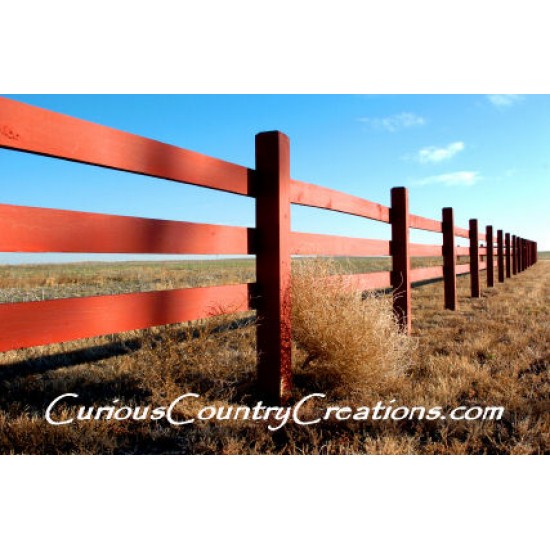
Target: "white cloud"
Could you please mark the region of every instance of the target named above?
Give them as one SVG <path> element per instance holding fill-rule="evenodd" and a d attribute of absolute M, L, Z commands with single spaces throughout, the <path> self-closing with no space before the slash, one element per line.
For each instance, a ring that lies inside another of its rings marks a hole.
<path fill-rule="evenodd" d="M 394 132 L 401 129 L 424 125 L 426 121 L 423 117 L 409 112 L 402 112 L 402 113 L 383 118 L 360 118 L 359 121 L 371 124 L 374 128 L 381 128 L 391 132 Z"/>
<path fill-rule="evenodd" d="M 425 185 L 438 184 L 446 186 L 471 186 L 477 183 L 481 179 L 479 173 L 474 171 L 460 171 L 458 172 L 446 173 L 434 176 L 431 176 L 414 182 L 415 185 Z"/>
<path fill-rule="evenodd" d="M 504 108 L 509 107 L 523 100 L 523 96 L 514 94 L 498 94 L 494 95 L 487 95 L 487 99 L 496 107 L 500 108 Z"/>
<path fill-rule="evenodd" d="M 430 163 L 438 163 L 442 161 L 447 160 L 453 157 L 458 153 L 464 150 L 465 146 L 463 142 L 455 142 L 443 147 L 438 147 L 432 146 L 421 149 L 416 156 L 417 161 L 423 164 Z"/>

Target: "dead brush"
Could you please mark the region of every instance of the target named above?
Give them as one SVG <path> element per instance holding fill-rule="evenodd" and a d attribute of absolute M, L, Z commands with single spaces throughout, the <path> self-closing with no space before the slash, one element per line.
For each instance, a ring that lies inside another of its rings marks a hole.
<path fill-rule="evenodd" d="M 218 316 L 179 325 L 168 326 L 147 331 L 143 339 L 141 350 L 133 359 L 138 365 L 140 383 L 144 389 L 151 393 L 153 399 L 163 402 L 172 400 L 185 391 L 197 392 L 206 399 L 231 399 L 237 386 L 244 380 L 252 379 L 255 371 L 255 336 L 253 323 L 243 314 L 219 310 Z"/>
<path fill-rule="evenodd" d="M 330 385 L 349 395 L 368 388 L 375 392 L 385 387 L 403 373 L 409 363 L 414 341 L 401 331 L 394 317 L 390 298 L 372 293 L 361 293 L 351 285 L 345 274 L 345 267 L 329 259 L 298 261 L 293 269 L 292 286 L 292 311 L 293 337 L 295 344 L 305 357 L 302 368 L 307 369 L 314 367 L 319 374 L 334 382 Z"/>

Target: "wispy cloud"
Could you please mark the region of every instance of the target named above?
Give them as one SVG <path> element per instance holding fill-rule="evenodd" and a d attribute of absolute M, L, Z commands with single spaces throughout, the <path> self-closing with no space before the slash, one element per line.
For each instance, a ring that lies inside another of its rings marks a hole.
<path fill-rule="evenodd" d="M 464 150 L 465 146 L 463 142 L 459 141 L 450 144 L 445 147 L 439 147 L 433 146 L 422 148 L 414 157 L 417 161 L 423 164 L 432 163 L 438 163 L 450 159 L 460 152 Z"/>
<path fill-rule="evenodd" d="M 460 171 L 456 172 L 446 173 L 414 181 L 413 184 L 419 186 L 437 184 L 447 186 L 471 186 L 477 183 L 481 178 L 479 172 L 473 171 Z"/>
<path fill-rule="evenodd" d="M 497 108 L 505 108 L 510 107 L 524 99 L 522 95 L 510 94 L 497 94 L 495 95 L 487 95 L 487 99 Z"/>
<path fill-rule="evenodd" d="M 427 121 L 422 117 L 416 114 L 409 112 L 403 112 L 398 114 L 382 118 L 360 118 L 359 121 L 370 124 L 372 127 L 386 130 L 390 132 L 394 132 L 403 129 L 418 126 L 423 126 Z"/>

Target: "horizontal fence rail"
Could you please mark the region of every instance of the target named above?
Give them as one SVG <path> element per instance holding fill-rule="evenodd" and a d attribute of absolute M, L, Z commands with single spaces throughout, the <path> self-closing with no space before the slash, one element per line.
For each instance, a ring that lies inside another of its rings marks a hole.
<path fill-rule="evenodd" d="M 224 313 L 235 313 L 250 309 L 250 298 L 251 284 L 242 284 L 213 287 L 195 288 L 78 298 L 70 298 L 33 302 L 0 304 L 0 351 L 6 351 L 18 347 L 30 347 L 157 326 L 196 320 Z"/>
<path fill-rule="evenodd" d="M 6 148 L 129 172 L 225 191 L 241 195 L 253 195 L 252 186 L 253 173 L 247 168 L 198 153 L 96 124 L 46 110 L 1 97 L 0 112 L 1 119 L 0 146 Z"/>
<path fill-rule="evenodd" d="M 410 220 L 410 227 L 415 229 L 419 229 L 433 232 L 440 233 L 442 232 L 442 222 L 434 220 L 411 214 L 409 218 Z"/>
<path fill-rule="evenodd" d="M 443 266 L 436 266 L 432 267 L 428 267 L 418 268 L 412 269 L 411 274 L 411 282 L 418 282 L 428 280 L 435 279 L 443 277 Z"/>
<path fill-rule="evenodd" d="M 345 284 L 347 284 L 352 288 L 360 291 L 391 288 L 391 271 L 380 271 L 378 272 L 364 273 L 344 275 L 339 275 L 337 278 Z"/>
<path fill-rule="evenodd" d="M 296 255 L 316 255 L 339 256 L 390 256 L 390 241 L 377 240 L 315 234 L 301 233 L 291 233 L 291 254 Z"/>
<path fill-rule="evenodd" d="M 79 253 L 130 253 L 153 254 L 254 254 L 254 229 L 229 226 L 171 221 L 40 208 L 5 205 L 0 205 L 0 252 L 56 252 Z"/>
<path fill-rule="evenodd" d="M 455 226 L 453 208 L 443 208 L 441 219 L 432 219 L 410 213 L 407 188 L 392 188 L 390 207 L 335 190 L 290 179 L 290 142 L 281 132 L 266 132 L 256 135 L 256 167 L 252 169 L 181 148 L 0 97 L 0 148 L 25 152 L 204 187 L 255 198 L 256 220 L 254 228 L 184 222 L 0 204 L 0 252 L 43 252 L 254 255 L 256 259 L 256 279 L 254 283 L 17 303 L 0 304 L 0 352 L 201 319 L 211 316 L 257 310 L 257 362 L 259 391 L 271 402 L 283 402 L 289 397 L 292 385 L 291 360 L 291 256 L 390 257 L 391 270 L 340 276 L 351 291 L 392 289 L 395 317 L 405 332 L 411 333 L 411 286 L 416 283 L 443 280 L 445 309 L 457 310 L 456 278 L 469 273 L 471 297 L 481 296 L 481 272 L 485 270 L 487 288 L 521 273 L 537 261 L 537 243 L 489 226 L 481 234 L 477 219 L 470 220 L 468 229 Z M 290 204 L 329 210 L 391 225 L 391 241 L 290 231 Z M 410 229 L 442 234 L 442 245 L 411 243 Z M 442 265 L 411 268 L 411 258 L 442 258 Z"/>
<path fill-rule="evenodd" d="M 373 220 L 388 223 L 390 222 L 390 208 L 358 197 L 323 187 L 294 180 L 292 179 L 290 189 L 290 199 L 291 203 L 304 206 L 309 206 L 362 217 Z"/>

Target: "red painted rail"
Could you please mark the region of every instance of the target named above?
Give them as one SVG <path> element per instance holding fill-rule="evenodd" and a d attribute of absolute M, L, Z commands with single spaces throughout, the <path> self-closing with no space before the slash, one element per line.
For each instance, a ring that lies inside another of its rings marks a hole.
<path fill-rule="evenodd" d="M 411 214 L 409 219 L 410 219 L 410 228 L 420 229 L 433 232 L 442 233 L 442 222 L 440 221 L 434 220 Z"/>
<path fill-rule="evenodd" d="M 254 230 L 239 227 L 171 221 L 40 208 L 5 205 L 0 205 L 0 250 L 6 252 L 128 253 L 159 254 L 254 254 Z"/>
<path fill-rule="evenodd" d="M 252 169 L 181 148 L 0 97 L 0 147 L 210 188 L 256 198 L 256 228 L 235 227 L 0 204 L 0 252 L 57 252 L 167 254 L 229 254 L 256 255 L 256 283 L 55 300 L 0 305 L 0 351 L 47 344 L 205 318 L 209 316 L 257 309 L 258 382 L 261 392 L 272 402 L 283 402 L 291 390 L 291 256 L 391 256 L 391 271 L 345 275 L 344 280 L 352 291 L 392 288 L 395 316 L 406 332 L 411 330 L 411 284 L 444 279 L 444 304 L 447 309 L 457 309 L 456 276 L 470 274 L 472 298 L 481 295 L 480 271 L 487 270 L 487 286 L 494 285 L 494 270 L 497 266 L 499 283 L 520 273 L 537 261 L 537 243 L 486 226 L 486 233 L 479 233 L 477 220 L 470 220 L 469 230 L 454 226 L 453 208 L 443 208 L 441 219 L 432 219 L 410 213 L 406 188 L 392 188 L 390 207 L 334 190 L 290 178 L 290 143 L 286 136 L 276 131 L 256 135 L 256 166 Z M 291 232 L 290 204 L 329 210 L 391 224 L 392 241 Z M 410 243 L 411 228 L 442 234 L 442 245 Z M 441 257 L 443 265 L 411 269 L 411 257 Z M 455 237 L 469 239 L 469 246 L 455 246 Z M 469 257 L 468 265 L 456 265 L 457 257 Z"/>
<path fill-rule="evenodd" d="M 380 271 L 382 272 L 363 273 L 338 276 L 339 279 L 346 283 L 352 288 L 359 291 L 377 289 L 383 289 L 391 287 L 391 272 L 387 271 Z"/>
<path fill-rule="evenodd" d="M 71 298 L 34 302 L 0 304 L 0 352 L 19 347 L 36 346 L 163 325 L 204 318 L 223 313 L 241 312 L 250 309 L 249 295 L 252 285 L 243 284 L 213 287 L 195 288 L 79 298 Z"/>
<path fill-rule="evenodd" d="M 242 195 L 252 195 L 252 172 L 245 167 L 170 145 L 32 106 L 5 98 L 0 98 L 0 146 L 6 148 L 119 170 L 221 190 Z"/>
<path fill-rule="evenodd" d="M 443 255 L 443 250 L 442 246 L 438 246 L 421 244 L 409 244 L 409 251 L 411 256 L 422 257 L 439 257 Z"/>
<path fill-rule="evenodd" d="M 390 208 L 355 196 L 319 186 L 298 181 L 292 179 L 290 190 L 290 201 L 294 204 L 315 207 L 338 212 L 345 213 L 387 223 L 390 221 Z"/>
<path fill-rule="evenodd" d="M 390 256 L 390 241 L 355 238 L 303 233 L 291 233 L 291 254 L 296 255 L 319 255 L 342 256 Z"/>
<path fill-rule="evenodd" d="M 454 229 L 454 233 L 456 236 L 464 238 L 469 239 L 469 230 L 456 227 Z"/>
<path fill-rule="evenodd" d="M 412 269 L 411 276 L 412 282 L 424 281 L 443 277 L 443 266 L 435 266 L 433 267 L 428 267 L 418 268 Z"/>

